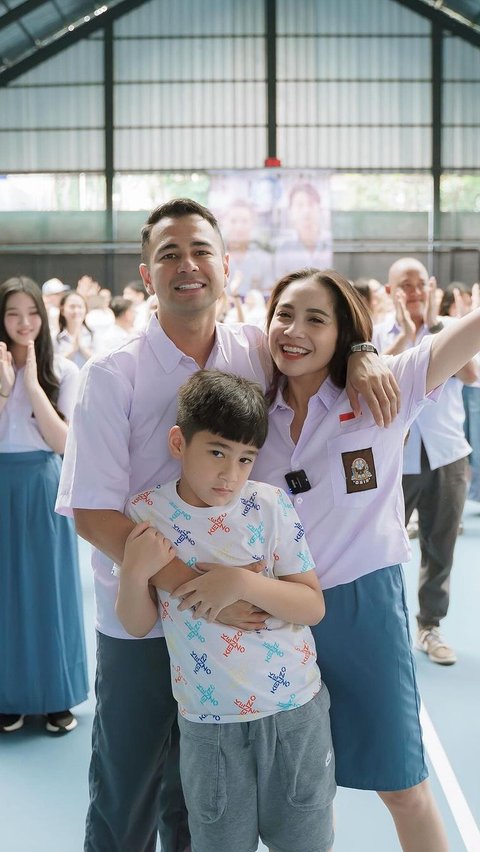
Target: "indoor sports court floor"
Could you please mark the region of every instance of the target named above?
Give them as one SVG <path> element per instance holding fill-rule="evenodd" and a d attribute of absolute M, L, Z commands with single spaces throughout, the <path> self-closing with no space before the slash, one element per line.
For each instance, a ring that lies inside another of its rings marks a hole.
<path fill-rule="evenodd" d="M 480 654 L 480 503 L 467 503 L 464 515 L 464 534 L 458 539 L 452 583 L 452 601 L 449 614 L 443 625 L 444 635 L 457 651 L 459 659 L 455 666 L 444 668 L 430 663 L 424 655 L 417 653 L 418 675 L 423 702 L 424 736 L 430 764 L 432 784 L 447 827 L 451 852 L 480 852 Z M 90 747 L 90 734 L 94 705 L 92 692 L 89 700 L 78 708 L 78 729 L 65 737 L 55 738 L 44 733 L 42 719 L 30 720 L 22 731 L 0 737 L 0 849 L 4 852 L 82 852 L 84 819 L 87 803 L 87 775 Z M 336 852 L 395 852 L 399 847 L 388 813 L 374 794 L 340 789 L 336 801 Z M 81 540 L 80 545 L 86 626 L 92 685 L 94 674 L 93 592 L 89 563 L 89 547 Z M 418 561 L 418 545 L 414 540 L 412 561 L 405 567 L 411 613 L 415 614 L 415 591 Z M 267 852 L 261 844 L 258 852 Z"/>

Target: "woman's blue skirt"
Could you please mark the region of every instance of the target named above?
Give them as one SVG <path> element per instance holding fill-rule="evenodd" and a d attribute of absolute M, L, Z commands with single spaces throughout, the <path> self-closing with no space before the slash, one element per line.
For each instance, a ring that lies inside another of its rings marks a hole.
<path fill-rule="evenodd" d="M 70 708 L 87 699 L 88 685 L 81 590 L 79 574 L 76 536 L 72 520 L 56 514 L 54 510 L 62 459 L 52 452 L 35 451 L 22 453 L 0 453 L 0 713 L 44 714 Z"/>
<path fill-rule="evenodd" d="M 346 787 L 379 791 L 393 791 L 406 789 L 421 783 L 428 775 L 425 758 L 419 714 L 420 703 L 411 644 L 402 567 L 395 565 L 372 572 L 350 583 L 324 590 L 326 617 L 312 629 L 317 649 L 318 663 L 331 697 L 330 721 L 334 746 L 337 784 Z"/>

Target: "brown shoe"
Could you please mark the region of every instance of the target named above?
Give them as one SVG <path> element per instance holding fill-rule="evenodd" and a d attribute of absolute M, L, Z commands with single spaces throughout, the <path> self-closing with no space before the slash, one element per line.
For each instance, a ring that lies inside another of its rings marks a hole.
<path fill-rule="evenodd" d="M 438 627 L 434 626 L 427 626 L 418 630 L 417 637 L 416 648 L 426 653 L 431 661 L 441 665 L 452 665 L 458 660 L 454 650 L 444 642 Z"/>

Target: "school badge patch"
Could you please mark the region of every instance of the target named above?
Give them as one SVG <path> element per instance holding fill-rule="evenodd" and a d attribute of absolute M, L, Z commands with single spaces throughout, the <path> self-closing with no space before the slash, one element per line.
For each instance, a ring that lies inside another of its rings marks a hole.
<path fill-rule="evenodd" d="M 377 478 L 373 453 L 371 447 L 357 450 L 341 453 L 346 481 L 346 489 L 347 493 L 356 493 L 377 488 Z"/>

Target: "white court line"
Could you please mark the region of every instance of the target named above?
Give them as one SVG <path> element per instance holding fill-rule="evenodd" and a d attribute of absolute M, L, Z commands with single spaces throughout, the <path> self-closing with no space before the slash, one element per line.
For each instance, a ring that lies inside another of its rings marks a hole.
<path fill-rule="evenodd" d="M 480 831 L 477 825 L 444 749 L 426 709 L 422 701 L 420 713 L 420 718 L 423 730 L 423 736 L 426 749 L 431 762 L 444 793 L 460 834 L 465 845 L 467 852 L 480 852 Z"/>

